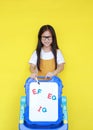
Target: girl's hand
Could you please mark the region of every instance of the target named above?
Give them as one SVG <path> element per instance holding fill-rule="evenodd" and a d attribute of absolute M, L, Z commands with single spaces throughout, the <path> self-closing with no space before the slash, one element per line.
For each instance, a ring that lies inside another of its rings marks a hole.
<path fill-rule="evenodd" d="M 55 75 L 54 74 L 53 72 L 48 72 L 45 77 L 45 78 L 49 78 L 47 77 L 51 78 Z"/>
<path fill-rule="evenodd" d="M 36 79 L 37 75 L 38 77 L 37 73 L 32 73 L 30 77 L 34 79 Z"/>

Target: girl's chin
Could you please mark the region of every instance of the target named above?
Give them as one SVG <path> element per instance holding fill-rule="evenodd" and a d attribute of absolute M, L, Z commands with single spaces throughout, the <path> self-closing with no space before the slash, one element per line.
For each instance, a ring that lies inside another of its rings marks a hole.
<path fill-rule="evenodd" d="M 46 44 L 43 46 L 49 47 L 50 45 L 51 44 Z"/>

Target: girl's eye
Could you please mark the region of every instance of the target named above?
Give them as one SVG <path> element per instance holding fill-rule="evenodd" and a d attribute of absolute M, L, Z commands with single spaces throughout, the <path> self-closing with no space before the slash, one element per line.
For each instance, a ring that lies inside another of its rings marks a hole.
<path fill-rule="evenodd" d="M 52 40 L 52 36 L 41 36 L 41 39 L 44 40 L 48 39 L 49 41 Z"/>

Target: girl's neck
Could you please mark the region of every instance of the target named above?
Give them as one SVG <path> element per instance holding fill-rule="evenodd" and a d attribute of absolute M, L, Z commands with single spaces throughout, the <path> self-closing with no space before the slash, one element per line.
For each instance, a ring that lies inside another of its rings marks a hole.
<path fill-rule="evenodd" d="M 46 52 L 50 52 L 51 50 L 51 46 L 47 47 L 43 46 L 43 48 L 42 49 Z"/>

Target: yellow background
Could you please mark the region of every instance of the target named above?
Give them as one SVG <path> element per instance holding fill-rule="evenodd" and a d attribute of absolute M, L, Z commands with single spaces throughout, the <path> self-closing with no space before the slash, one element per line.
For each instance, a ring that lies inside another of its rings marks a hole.
<path fill-rule="evenodd" d="M 69 126 L 69 130 L 93 130 L 93 1 L 91 0 L 46 0 L 48 1 L 40 0 L 1 0 L 0 3 L 0 130 L 18 130 L 20 100 L 20 96 L 24 95 L 24 84 L 26 79 L 30 74 L 28 61 L 32 53 L 36 46 L 37 40 L 37 34 L 40 27 L 45 24 L 51 24 L 55 28 L 58 40 L 59 46 L 63 53 L 66 62 L 64 71 L 60 75 L 60 77 L 63 81 L 64 87 L 63 91 L 63 95 L 66 95 L 68 99 L 68 106 Z"/>

